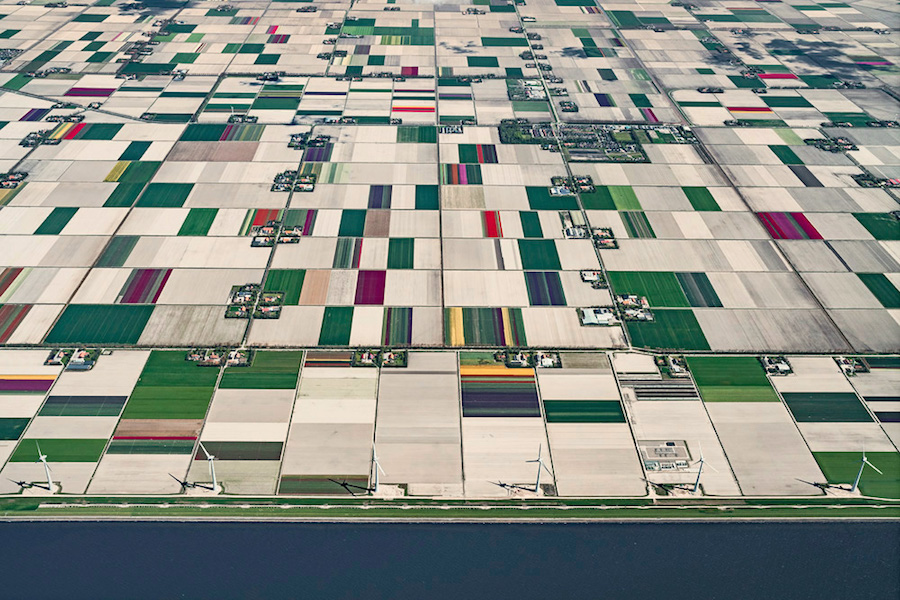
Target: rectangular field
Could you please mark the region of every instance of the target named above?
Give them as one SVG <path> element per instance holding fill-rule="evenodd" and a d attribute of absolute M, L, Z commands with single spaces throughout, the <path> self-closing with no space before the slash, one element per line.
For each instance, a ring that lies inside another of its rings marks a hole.
<path fill-rule="evenodd" d="M 885 474 L 880 474 L 867 466 L 863 473 L 858 488 L 866 495 L 881 498 L 900 498 L 900 455 L 896 452 L 867 452 L 867 459 Z M 852 484 L 858 474 L 861 458 L 861 452 L 815 452 L 814 456 L 829 483 L 838 484 Z"/>
<path fill-rule="evenodd" d="M 150 356 L 132 393 L 122 415 L 122 419 L 204 419 L 219 372 L 217 368 L 199 367 L 196 363 L 185 361 L 185 351 L 153 351 Z"/>
<path fill-rule="evenodd" d="M 698 351 L 709 350 L 710 346 L 692 310 L 662 309 L 653 311 L 654 322 L 627 321 L 626 326 L 634 346 L 651 349 L 693 350 Z"/>
<path fill-rule="evenodd" d="M 786 393 L 781 394 L 797 422 L 854 422 L 859 423 L 872 421 L 868 412 L 854 393 L 842 393 L 838 392 L 824 393 Z"/>
<path fill-rule="evenodd" d="M 567 401 L 557 400 L 544 400 L 544 407 L 547 423 L 625 423 L 625 417 L 621 405 L 618 401 L 602 401 L 580 400 Z"/>
<path fill-rule="evenodd" d="M 687 357 L 687 363 L 704 401 L 711 402 L 727 401 L 742 402 L 775 402 L 779 400 L 758 360 L 751 357 Z"/>
<path fill-rule="evenodd" d="M 46 455 L 48 463 L 65 462 L 94 462 L 98 461 L 107 443 L 107 439 L 23 439 L 10 458 L 10 462 L 35 462 L 38 457 L 38 444 L 42 453 Z"/>
<path fill-rule="evenodd" d="M 236 367 L 226 368 L 219 387 L 227 389 L 235 388 L 246 389 L 292 389 L 296 386 L 303 355 L 303 351 L 257 351 L 254 356 L 251 367 Z"/>
<path fill-rule="evenodd" d="M 66 307 L 56 324 L 48 334 L 45 341 L 49 344 L 98 344 L 133 345 L 137 343 L 154 310 L 152 305 L 73 305 Z"/>

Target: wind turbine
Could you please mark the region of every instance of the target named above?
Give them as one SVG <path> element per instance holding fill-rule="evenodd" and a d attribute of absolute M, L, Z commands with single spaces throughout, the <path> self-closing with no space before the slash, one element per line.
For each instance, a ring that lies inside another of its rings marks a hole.
<path fill-rule="evenodd" d="M 218 489 L 214 465 L 215 457 L 209 453 L 201 442 L 198 444 L 203 451 L 207 458 L 210 473 L 212 480 L 212 488 L 214 492 Z"/>
<path fill-rule="evenodd" d="M 883 475 L 883 472 L 873 465 L 867 458 L 864 449 L 863 450 L 862 457 L 859 470 L 855 480 L 850 490 L 851 493 L 856 491 L 860 480 L 864 470 L 867 465 L 880 474 Z"/>
<path fill-rule="evenodd" d="M 372 460 L 373 464 L 373 487 L 371 488 L 372 494 L 377 493 L 379 486 L 379 472 L 383 475 L 385 474 L 384 471 L 380 465 L 377 456 L 376 450 L 373 444 L 373 456 Z"/>
<path fill-rule="evenodd" d="M 530 460 L 525 462 L 532 463 L 536 463 L 540 466 L 538 466 L 536 481 L 534 490 L 537 494 L 540 489 L 540 484 L 541 470 L 542 468 L 548 472 L 552 476 L 553 474 L 543 461 L 541 456 L 542 452 L 542 443 L 539 448 L 538 458 L 534 460 Z"/>
<path fill-rule="evenodd" d="M 47 480 L 48 489 L 52 494 L 53 490 L 53 483 L 51 475 L 51 470 L 47 461 L 47 455 L 42 453 L 38 442 L 36 440 L 36 444 L 39 457 L 36 462 L 43 463 Z"/>
<path fill-rule="evenodd" d="M 702 446 L 698 440 L 698 444 L 700 459 L 693 464 L 699 464 L 699 467 L 696 480 L 691 493 L 696 493 L 699 488 L 700 479 L 705 462 L 706 462 L 702 451 Z M 719 472 L 712 465 L 708 466 L 715 472 Z"/>

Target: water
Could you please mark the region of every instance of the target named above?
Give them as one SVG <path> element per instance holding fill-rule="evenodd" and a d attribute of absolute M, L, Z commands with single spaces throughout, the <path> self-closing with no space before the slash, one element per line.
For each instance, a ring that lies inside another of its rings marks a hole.
<path fill-rule="evenodd" d="M 396 599 L 580 599 L 657 598 L 669 600 L 852 598 L 858 600 L 900 598 L 900 523 L 743 523 L 451 524 L 160 523 L 0 523 L 0 598 L 129 599 L 209 598 Z"/>

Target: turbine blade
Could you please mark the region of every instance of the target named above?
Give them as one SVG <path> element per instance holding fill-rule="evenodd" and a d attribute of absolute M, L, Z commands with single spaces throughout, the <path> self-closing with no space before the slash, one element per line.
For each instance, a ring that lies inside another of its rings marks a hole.
<path fill-rule="evenodd" d="M 885 474 L 876 467 L 870 462 L 869 462 L 866 458 L 865 463 L 877 472 L 882 475 Z"/>
<path fill-rule="evenodd" d="M 553 476 L 553 474 L 551 470 L 547 467 L 545 463 L 541 462 L 541 466 L 546 470 L 549 475 Z"/>
<path fill-rule="evenodd" d="M 718 469 L 715 468 L 715 467 L 708 463 L 705 463 L 708 468 L 712 469 L 715 473 L 719 473 Z"/>
<path fill-rule="evenodd" d="M 378 470 L 382 475 L 386 475 L 385 471 L 383 469 L 380 464 L 376 462 L 375 464 Z"/>
<path fill-rule="evenodd" d="M 206 449 L 202 442 L 200 442 L 199 445 L 200 449 L 203 451 L 207 458 L 207 459 L 211 459 L 212 458 L 211 456 Z"/>

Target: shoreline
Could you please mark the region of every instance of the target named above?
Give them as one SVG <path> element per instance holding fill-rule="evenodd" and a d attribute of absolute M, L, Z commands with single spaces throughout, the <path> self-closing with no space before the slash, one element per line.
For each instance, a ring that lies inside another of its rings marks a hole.
<path fill-rule="evenodd" d="M 661 523 L 775 523 L 797 522 L 812 523 L 845 522 L 871 522 L 900 523 L 900 515 L 884 517 L 837 516 L 833 517 L 808 516 L 739 517 L 726 515 L 701 517 L 623 517 L 619 516 L 588 518 L 581 517 L 556 519 L 526 517 L 514 519 L 498 517 L 488 517 L 481 519 L 450 517 L 442 519 L 434 518 L 406 517 L 322 517 L 300 516 L 295 517 L 223 516 L 151 516 L 143 517 L 127 515 L 87 516 L 59 515 L 11 517 L 7 515 L 0 515 L 0 523 L 43 523 L 47 522 L 96 523 L 112 522 L 151 523 L 318 523 L 419 524 L 484 524 L 503 525 L 522 524 L 533 525 L 609 523 L 613 524 L 636 523 L 656 524 Z"/>
<path fill-rule="evenodd" d="M 752 502 L 729 500 L 708 503 L 658 504 L 622 500 L 608 504 L 596 501 L 590 504 L 539 504 L 485 503 L 459 504 L 443 502 L 389 503 L 291 501 L 269 502 L 262 500 L 216 502 L 213 498 L 190 501 L 173 501 L 151 498 L 104 498 L 75 500 L 70 502 L 35 497 L 29 498 L 0 499 L 0 522 L 57 521 L 286 522 L 324 522 L 443 523 L 461 522 L 484 523 L 524 523 L 730 521 L 827 521 L 831 520 L 884 521 L 900 521 L 900 503 L 873 500 L 869 502 L 814 502 L 788 499 Z"/>

